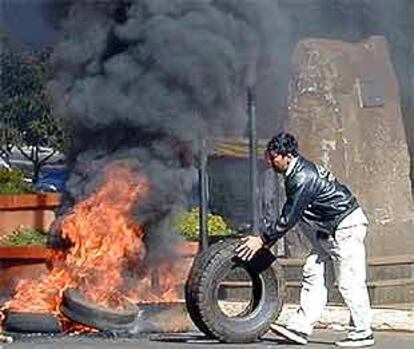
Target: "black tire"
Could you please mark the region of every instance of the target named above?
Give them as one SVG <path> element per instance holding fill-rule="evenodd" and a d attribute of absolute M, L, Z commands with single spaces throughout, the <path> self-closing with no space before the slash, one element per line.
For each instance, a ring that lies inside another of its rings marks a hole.
<path fill-rule="evenodd" d="M 207 250 L 202 252 L 195 257 L 186 282 L 185 287 L 185 299 L 188 313 L 190 317 L 198 329 L 205 334 L 210 337 L 215 338 L 215 335 L 209 329 L 205 324 L 202 319 L 197 304 L 197 294 L 199 293 L 200 279 L 202 275 L 199 271 L 204 269 L 209 262 L 213 255 L 217 253 L 222 247 L 222 240 L 210 246 Z"/>
<path fill-rule="evenodd" d="M 51 314 L 41 313 L 23 312 L 11 311 L 5 311 L 5 319 L 3 324 L 4 330 L 8 332 L 31 333 L 60 333 L 62 330 L 59 321 L 55 316 Z"/>
<path fill-rule="evenodd" d="M 60 310 L 66 316 L 73 321 L 91 327 L 104 331 L 127 331 L 132 330 L 136 323 L 138 313 L 138 309 L 134 304 L 130 304 L 126 310 L 116 310 L 102 307 L 86 300 L 78 290 L 72 289 L 67 289 L 63 294 L 62 302 Z"/>
<path fill-rule="evenodd" d="M 275 320 L 280 312 L 285 294 L 285 285 L 280 266 L 274 262 L 275 258 L 268 249 L 261 249 L 250 262 L 244 262 L 237 258 L 234 251 L 240 242 L 236 240 L 226 240 L 216 244 L 196 258 L 188 278 L 186 286 L 186 299 L 188 311 L 196 326 L 209 337 L 213 337 L 227 343 L 245 343 L 255 341 L 267 332 L 271 323 Z M 218 303 L 218 290 L 220 283 L 227 274 L 235 268 L 242 268 L 249 274 L 253 284 L 252 291 L 252 303 L 240 314 L 234 317 L 230 317 L 223 313 Z"/>
<path fill-rule="evenodd" d="M 199 290 L 200 284 L 200 280 L 203 275 L 199 271 L 204 269 L 217 252 L 224 248 L 225 244 L 225 240 L 221 240 L 210 246 L 208 249 L 197 255 L 190 270 L 185 287 L 185 297 L 187 308 L 187 312 L 189 313 L 190 317 L 198 329 L 209 337 L 216 338 L 213 332 L 211 332 L 202 319 L 197 302 L 197 294 L 201 291 Z M 254 304 L 253 299 L 248 306 L 240 313 L 236 316 L 242 317 L 250 313 Z M 235 239 L 230 240 L 235 242 Z"/>
<path fill-rule="evenodd" d="M 226 246 L 225 241 L 223 240 L 212 245 L 206 250 L 204 251 L 195 258 L 185 285 L 185 298 L 188 312 L 192 320 L 198 329 L 209 337 L 213 338 L 217 338 L 216 336 L 204 322 L 198 304 L 198 294 L 200 293 L 201 279 L 204 275 L 199 271 L 204 269 L 209 264 L 211 259 L 221 250 Z M 251 305 L 250 305 L 238 316 L 244 316 L 250 311 Z"/>

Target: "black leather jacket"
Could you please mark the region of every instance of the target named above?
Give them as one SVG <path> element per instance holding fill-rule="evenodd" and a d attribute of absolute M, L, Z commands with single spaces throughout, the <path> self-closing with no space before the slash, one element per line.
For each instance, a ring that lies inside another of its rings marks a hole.
<path fill-rule="evenodd" d="M 317 230 L 323 234 L 334 234 L 337 226 L 344 218 L 359 206 L 356 199 L 347 187 L 338 182 L 334 176 L 328 171 L 322 167 L 308 160 L 300 155 L 296 163 L 288 176 L 285 177 L 285 186 L 287 199 L 283 207 L 281 215 L 277 219 L 271 220 L 269 218 L 264 218 L 262 224 L 262 237 L 265 243 L 272 243 L 283 236 L 302 218 L 313 222 Z"/>

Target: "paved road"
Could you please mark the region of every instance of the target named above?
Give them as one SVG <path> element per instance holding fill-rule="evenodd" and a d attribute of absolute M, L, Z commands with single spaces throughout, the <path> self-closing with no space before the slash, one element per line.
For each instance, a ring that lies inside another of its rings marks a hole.
<path fill-rule="evenodd" d="M 217 349 L 243 348 L 248 349 L 263 349 L 268 348 L 287 349 L 304 348 L 304 346 L 288 344 L 284 343 L 281 339 L 271 335 L 267 336 L 262 342 L 258 343 L 244 345 L 234 344 L 221 344 L 214 341 L 208 340 L 196 333 L 190 333 L 188 334 L 156 335 L 144 336 L 140 338 L 129 339 L 123 338 L 114 339 L 67 337 L 44 339 L 46 338 L 18 339 L 12 344 L 0 346 L 0 349 L 111 349 L 130 349 L 134 348 L 145 349 L 204 349 L 208 348 Z M 375 349 L 414 349 L 414 333 L 388 332 L 378 332 L 375 334 L 376 342 Z M 334 341 L 341 338 L 344 334 L 332 331 L 318 330 L 312 337 L 311 342 L 305 347 L 308 349 L 321 349 L 334 348 Z"/>

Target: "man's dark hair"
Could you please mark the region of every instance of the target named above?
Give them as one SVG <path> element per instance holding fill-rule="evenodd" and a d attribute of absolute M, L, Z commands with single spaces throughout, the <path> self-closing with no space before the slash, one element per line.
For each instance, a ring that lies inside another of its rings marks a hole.
<path fill-rule="evenodd" d="M 294 156 L 298 156 L 298 143 L 294 136 L 290 134 L 285 132 L 281 132 L 275 136 L 271 138 L 271 139 L 268 143 L 267 148 L 267 152 L 274 155 L 279 154 L 285 157 L 287 154 L 291 154 Z"/>

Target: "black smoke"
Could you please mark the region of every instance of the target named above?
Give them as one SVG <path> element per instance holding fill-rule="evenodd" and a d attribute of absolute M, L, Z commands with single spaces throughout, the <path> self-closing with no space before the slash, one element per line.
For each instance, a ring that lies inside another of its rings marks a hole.
<path fill-rule="evenodd" d="M 56 76 L 51 85 L 56 112 L 62 117 L 70 136 L 68 158 L 71 174 L 69 185 L 70 194 L 76 202 L 90 195 L 99 185 L 104 167 L 113 161 L 127 159 L 151 181 L 151 198 L 137 206 L 137 217 L 155 237 L 170 231 L 170 218 L 186 204 L 186 194 L 190 191 L 201 135 L 209 140 L 226 136 L 241 136 L 246 126 L 245 99 L 246 88 L 255 84 L 257 67 L 263 56 L 269 55 L 277 9 L 274 1 L 228 0 L 134 0 L 88 1 L 73 1 L 67 17 L 62 26 L 63 37 L 55 49 L 54 65 Z"/>

